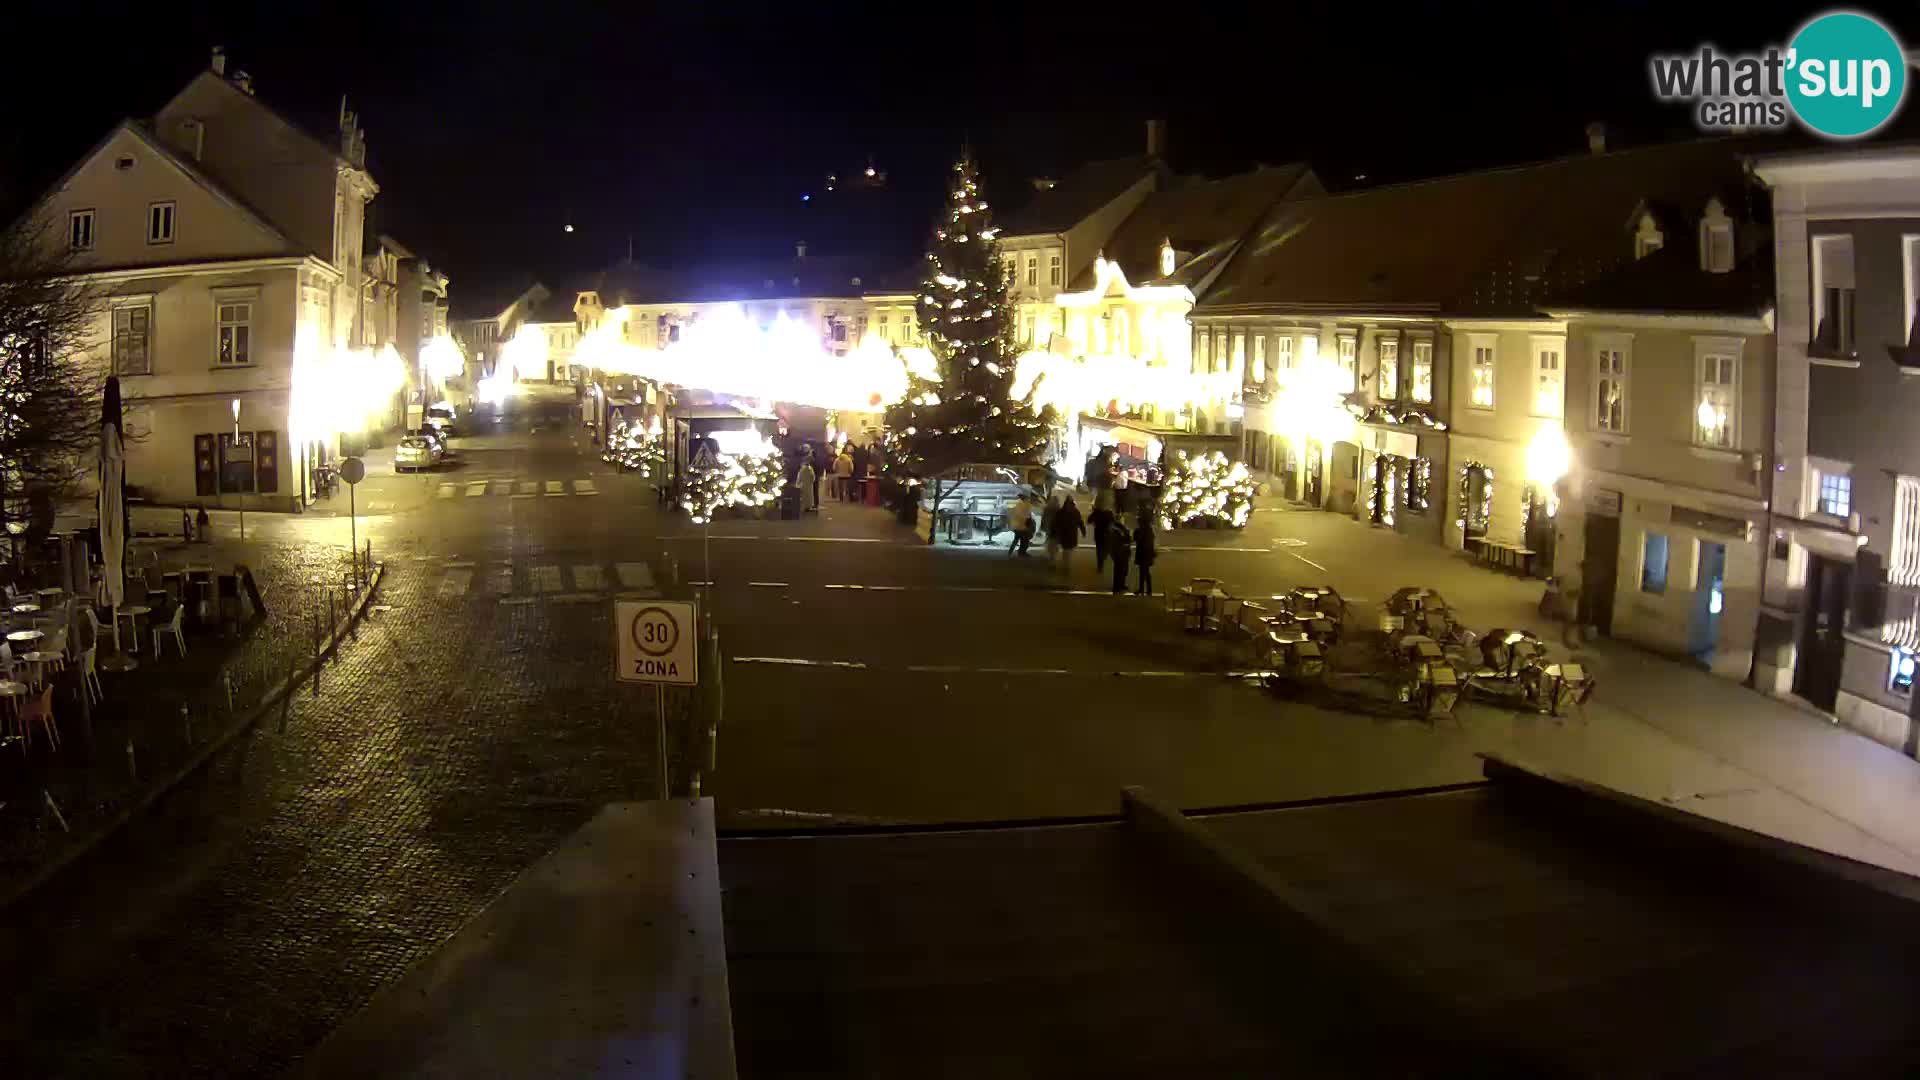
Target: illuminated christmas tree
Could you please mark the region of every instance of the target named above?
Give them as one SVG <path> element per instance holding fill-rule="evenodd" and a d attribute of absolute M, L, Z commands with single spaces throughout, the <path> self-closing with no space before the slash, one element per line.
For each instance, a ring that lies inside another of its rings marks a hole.
<path fill-rule="evenodd" d="M 1163 529 L 1199 521 L 1216 520 L 1235 528 L 1245 527 L 1253 507 L 1254 483 L 1243 462 L 1229 462 L 1219 450 L 1190 458 L 1184 451 L 1176 451 L 1171 468 L 1166 476 L 1159 504 L 1159 525 Z"/>
<path fill-rule="evenodd" d="M 962 461 L 1021 465 L 1042 460 L 1054 421 L 1052 408 L 1035 409 L 1029 397 L 1016 400 L 1012 393 L 1017 353 L 1009 294 L 1011 281 L 997 254 L 997 231 L 971 159 L 963 157 L 954 167 L 947 203 L 936 224 L 925 263 L 917 309 L 918 322 L 935 360 L 936 378 L 911 377 L 906 397 L 887 411 L 889 457 L 914 475 L 925 476 Z"/>
<path fill-rule="evenodd" d="M 696 525 L 710 522 L 719 510 L 730 506 L 751 510 L 770 506 L 778 497 L 784 482 L 783 459 L 777 451 L 761 455 L 717 454 L 714 467 L 691 470 L 680 504 Z"/>

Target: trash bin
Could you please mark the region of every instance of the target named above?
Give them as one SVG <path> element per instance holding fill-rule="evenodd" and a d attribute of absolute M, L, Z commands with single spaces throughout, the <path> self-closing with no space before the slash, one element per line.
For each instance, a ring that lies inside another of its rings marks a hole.
<path fill-rule="evenodd" d="M 865 505 L 872 507 L 880 507 L 880 485 L 877 477 L 865 477 L 860 480 L 863 491 L 863 501 Z"/>

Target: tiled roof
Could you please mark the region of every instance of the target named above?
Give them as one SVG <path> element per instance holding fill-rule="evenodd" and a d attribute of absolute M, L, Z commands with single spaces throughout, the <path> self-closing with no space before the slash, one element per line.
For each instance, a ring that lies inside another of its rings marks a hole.
<path fill-rule="evenodd" d="M 1731 272 L 1710 273 L 1702 268 L 1696 239 L 1697 217 L 1681 225 L 1678 236 L 1669 228 L 1667 246 L 1640 259 L 1626 259 L 1618 267 L 1591 280 L 1543 297 L 1542 306 L 1563 310 L 1631 313 L 1756 315 L 1773 306 L 1773 255 L 1766 230 L 1736 222 L 1736 241 L 1740 254 Z"/>
<path fill-rule="evenodd" d="M 1139 181 L 1161 168 L 1156 159 L 1143 156 L 1132 156 L 1088 163 L 1076 169 L 1048 189 L 1035 192 L 1030 198 L 1005 214 L 996 213 L 995 221 L 1003 237 L 1064 232 L 1116 198 Z"/>
<path fill-rule="evenodd" d="M 1692 222 L 1716 195 L 1737 223 L 1767 220 L 1762 193 L 1745 174 L 1738 139 L 1704 140 L 1470 174 L 1343 195 L 1281 203 L 1262 222 L 1198 306 L 1216 310 L 1257 307 L 1495 316 L 1532 314 L 1547 297 L 1564 295 L 1610 274 L 1631 259 L 1634 209 L 1643 205 L 1682 208 Z M 1677 237 L 1669 230 L 1669 246 L 1692 248 L 1692 232 Z"/>
<path fill-rule="evenodd" d="M 610 308 L 623 303 L 688 303 L 765 300 L 810 297 L 858 297 L 867 293 L 904 291 L 915 286 L 917 264 L 855 256 L 813 256 L 740 260 L 702 264 L 674 270 L 663 270 L 622 263 L 600 276 L 601 301 Z"/>
<path fill-rule="evenodd" d="M 1107 259 L 1118 263 L 1129 282 L 1196 285 L 1221 263 L 1262 215 L 1311 175 L 1304 163 L 1261 169 L 1212 181 L 1196 177 L 1173 180 L 1167 188 L 1149 195 L 1110 238 L 1102 251 Z M 1169 240 L 1179 259 L 1172 275 L 1162 275 L 1160 261 L 1162 245 Z M 1090 265 L 1068 287 L 1079 291 L 1092 286 L 1095 272 Z"/>

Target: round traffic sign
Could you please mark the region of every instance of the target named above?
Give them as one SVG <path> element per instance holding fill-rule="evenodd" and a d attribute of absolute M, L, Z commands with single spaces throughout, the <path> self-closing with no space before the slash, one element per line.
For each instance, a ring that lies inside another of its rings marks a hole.
<path fill-rule="evenodd" d="M 364 479 L 366 471 L 364 461 L 357 457 L 351 457 L 342 458 L 338 471 L 340 478 L 349 485 L 356 485 Z"/>
<path fill-rule="evenodd" d="M 680 632 L 678 623 L 669 612 L 662 608 L 649 606 L 638 612 L 631 621 L 630 632 L 635 646 L 644 654 L 656 657 L 668 655 L 677 647 Z"/>

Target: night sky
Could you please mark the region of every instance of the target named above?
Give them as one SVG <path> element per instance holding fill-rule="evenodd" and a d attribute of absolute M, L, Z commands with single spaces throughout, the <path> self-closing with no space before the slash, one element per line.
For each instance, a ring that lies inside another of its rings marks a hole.
<path fill-rule="evenodd" d="M 1449 3 L 1417 15 L 1398 5 L 1281 3 L 1274 14 L 1208 18 L 1200 6 L 1163 5 L 1158 20 L 1134 20 L 1118 5 L 723 5 L 725 13 L 524 3 L 500 8 L 397 3 L 286 18 L 287 4 L 155 19 L 153 9 L 65 5 L 10 34 L 47 47 L 12 50 L 0 82 L 14 108 L 0 141 L 0 205 L 20 209 L 123 116 L 149 116 L 223 44 L 266 101 L 323 135 L 331 132 L 341 93 L 362 116 L 378 183 L 374 222 L 449 272 L 456 311 L 495 295 L 522 275 L 558 280 L 634 252 L 645 263 L 679 266 L 702 258 L 790 252 L 796 239 L 821 252 L 867 247 L 908 255 L 918 250 L 952 155 L 970 141 L 997 204 L 1016 202 L 1032 175 L 1057 175 L 1081 160 L 1141 152 L 1147 116 L 1165 117 L 1173 166 L 1206 175 L 1305 157 L 1332 187 L 1412 178 L 1578 152 L 1588 120 L 1604 120 L 1615 146 L 1691 135 L 1687 111 L 1653 102 L 1645 70 L 1648 52 L 1779 43 L 1820 6 L 1757 3 L 1690 14 L 1659 3 L 1513 6 L 1509 15 Z M 851 208 L 818 197 L 825 173 L 862 170 L 870 157 L 890 177 L 889 193 Z M 1908 5 L 1879 10 L 1910 47 L 1920 46 L 1920 20 Z M 1897 127 L 1920 135 L 1920 110 L 1910 102 Z"/>

